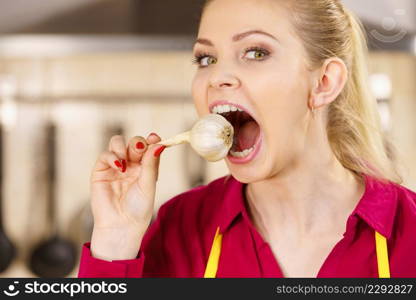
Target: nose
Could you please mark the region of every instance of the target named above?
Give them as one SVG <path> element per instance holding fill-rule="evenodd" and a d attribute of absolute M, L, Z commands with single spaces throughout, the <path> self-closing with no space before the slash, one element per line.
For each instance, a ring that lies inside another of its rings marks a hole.
<path fill-rule="evenodd" d="M 228 88 L 236 88 L 240 86 L 240 81 L 236 76 L 229 73 L 220 73 L 216 72 L 218 73 L 213 74 L 210 80 L 210 86 L 211 86 L 217 89 Z"/>

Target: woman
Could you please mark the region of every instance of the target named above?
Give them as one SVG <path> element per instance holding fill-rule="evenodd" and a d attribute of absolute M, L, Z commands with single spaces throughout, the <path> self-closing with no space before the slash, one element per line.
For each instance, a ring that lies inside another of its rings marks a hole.
<path fill-rule="evenodd" d="M 199 116 L 231 110 L 228 116 L 236 130 L 236 142 L 226 160 L 230 175 L 176 196 L 161 207 L 156 220 L 149 226 L 152 215 L 160 154 L 164 149 L 157 134 L 132 138 L 126 146 L 121 136 L 115 136 L 110 140 L 109 150 L 101 155 L 94 168 L 91 179 L 92 205 L 95 224 L 91 241 L 83 246 L 79 277 L 361 277 L 416 276 L 416 263 L 414 251 L 416 247 L 416 194 L 400 185 L 401 180 L 386 152 L 375 101 L 369 94 L 365 70 L 365 41 L 359 22 L 342 5 L 339 0 L 216 0 L 205 3 L 194 53 L 198 69 L 192 84 L 192 94 Z M 245 112 L 235 112 L 236 106 Z"/>

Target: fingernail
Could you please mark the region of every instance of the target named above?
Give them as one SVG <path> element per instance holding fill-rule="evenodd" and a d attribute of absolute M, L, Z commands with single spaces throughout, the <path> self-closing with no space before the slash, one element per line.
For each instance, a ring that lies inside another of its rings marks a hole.
<path fill-rule="evenodd" d="M 123 169 L 122 162 L 121 164 L 119 160 L 115 160 L 114 163 L 118 168 L 122 170 Z"/>
<path fill-rule="evenodd" d="M 158 148 L 157 148 L 155 152 L 154 151 L 154 156 L 157 157 L 159 157 L 166 147 L 167 146 L 162 146 Z"/>
<path fill-rule="evenodd" d="M 136 144 L 136 148 L 139 149 L 144 149 L 145 147 L 144 143 L 140 142 L 137 142 Z"/>
<path fill-rule="evenodd" d="M 124 173 L 126 171 L 127 165 L 126 160 L 123 159 L 121 160 L 122 164 L 122 172 Z"/>

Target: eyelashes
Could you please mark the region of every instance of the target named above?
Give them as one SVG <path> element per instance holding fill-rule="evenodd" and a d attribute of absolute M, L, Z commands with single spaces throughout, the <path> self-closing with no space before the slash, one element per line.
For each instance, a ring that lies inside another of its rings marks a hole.
<path fill-rule="evenodd" d="M 264 61 L 271 53 L 266 49 L 262 47 L 249 47 L 244 50 L 244 52 L 245 56 L 248 52 L 256 52 L 261 54 L 262 56 L 259 60 L 255 58 L 250 60 L 260 61 Z M 206 66 L 201 64 L 202 60 L 206 58 L 215 60 L 216 62 L 216 58 L 215 58 L 208 53 L 207 52 L 203 52 L 201 53 L 197 53 L 192 60 L 192 64 L 196 64 L 199 68 L 204 68 L 208 66 Z"/>
<path fill-rule="evenodd" d="M 203 58 L 208 57 L 210 57 L 210 54 L 206 53 L 199 53 L 201 54 L 196 54 L 192 60 L 192 64 L 200 65 L 201 62 Z"/>

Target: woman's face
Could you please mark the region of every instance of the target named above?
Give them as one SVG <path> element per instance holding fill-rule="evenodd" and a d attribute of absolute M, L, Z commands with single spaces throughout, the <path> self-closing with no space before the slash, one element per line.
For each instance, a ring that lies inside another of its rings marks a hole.
<path fill-rule="evenodd" d="M 225 159 L 231 173 L 236 179 L 247 183 L 266 179 L 275 175 L 291 164 L 295 164 L 298 157 L 301 157 L 304 150 L 310 116 L 308 112 L 308 101 L 312 80 L 306 64 L 306 54 L 300 40 L 295 36 L 288 12 L 278 1 L 262 0 L 215 0 L 205 10 L 201 20 L 197 41 L 194 48 L 194 55 L 198 57 L 198 68 L 192 84 L 192 94 L 199 117 L 212 113 L 213 106 L 226 103 L 238 106 L 251 115 L 252 119 L 240 112 L 231 112 L 228 117 L 232 122 L 236 132 L 235 139 L 238 145 L 232 148 L 237 152 L 250 148 L 254 148 L 246 157 L 235 157 L 229 154 Z"/>

